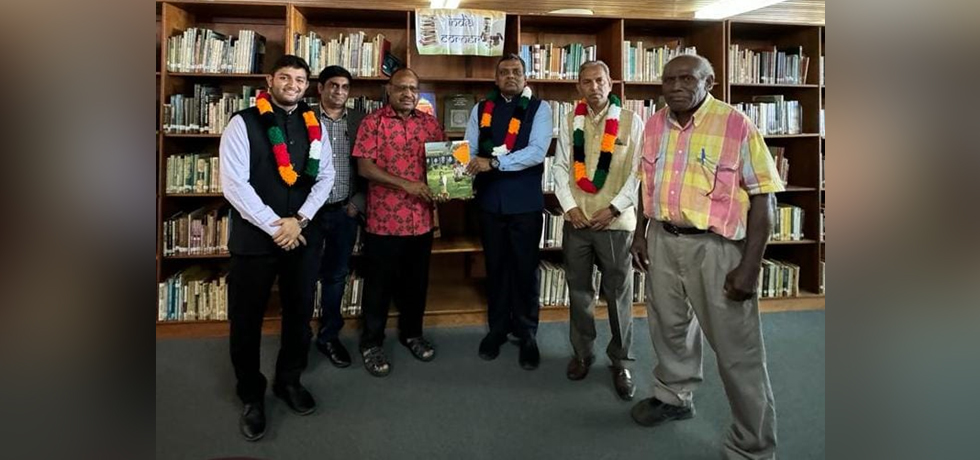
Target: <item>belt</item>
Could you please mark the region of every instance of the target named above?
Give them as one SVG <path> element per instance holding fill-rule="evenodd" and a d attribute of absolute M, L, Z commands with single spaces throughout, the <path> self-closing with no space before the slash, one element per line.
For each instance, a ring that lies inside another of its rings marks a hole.
<path fill-rule="evenodd" d="M 668 222 L 661 222 L 664 230 L 676 236 L 683 235 L 692 235 L 703 234 L 708 233 L 708 231 L 692 227 L 678 227 Z"/>
<path fill-rule="evenodd" d="M 332 203 L 328 203 L 324 204 L 321 208 L 323 210 L 330 211 L 334 211 L 340 209 L 344 207 L 348 204 L 349 200 L 345 199 L 340 201 Z"/>

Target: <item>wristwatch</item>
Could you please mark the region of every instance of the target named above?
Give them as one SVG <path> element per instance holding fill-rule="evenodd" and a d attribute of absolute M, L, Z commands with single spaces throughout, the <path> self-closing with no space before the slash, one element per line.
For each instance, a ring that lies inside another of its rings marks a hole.
<path fill-rule="evenodd" d="M 490 165 L 491 169 L 495 170 L 499 170 L 499 166 L 500 164 L 498 159 L 493 157 L 490 161 Z"/>
<path fill-rule="evenodd" d="M 297 213 L 295 217 L 301 230 L 306 228 L 310 220 L 307 218 Z"/>

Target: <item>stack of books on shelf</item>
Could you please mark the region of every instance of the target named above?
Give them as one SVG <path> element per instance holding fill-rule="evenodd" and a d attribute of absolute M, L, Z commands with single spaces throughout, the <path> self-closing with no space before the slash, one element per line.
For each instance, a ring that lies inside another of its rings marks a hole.
<path fill-rule="evenodd" d="M 764 96 L 752 96 L 752 102 L 732 104 L 735 108 L 745 114 L 759 130 L 762 135 L 789 135 L 802 133 L 802 107 L 799 101 L 786 101 L 782 95 L 768 95 Z"/>
<path fill-rule="evenodd" d="M 781 180 L 784 186 L 788 184 L 789 159 L 785 157 L 785 147 L 775 146 L 769 145 L 768 147 L 773 158 Z"/>
<path fill-rule="evenodd" d="M 622 107 L 635 113 L 645 126 L 646 121 L 657 111 L 666 106 L 666 102 L 662 96 L 657 99 L 637 100 L 625 100 Z"/>
<path fill-rule="evenodd" d="M 163 282 L 158 284 L 158 321 L 182 321 L 227 320 L 227 273 L 217 273 L 206 270 L 199 266 L 195 266 L 180 271 Z"/>
<path fill-rule="evenodd" d="M 257 94 L 257 88 L 250 86 L 242 86 L 242 93 L 222 92 L 220 87 L 209 85 L 194 84 L 194 96 L 187 96 L 180 94 L 170 95 L 168 102 L 164 104 L 163 127 L 164 132 L 176 134 L 221 134 L 234 113 L 255 105 L 255 98 Z"/>
<path fill-rule="evenodd" d="M 306 34 L 294 34 L 294 47 L 296 55 L 307 61 L 313 73 L 317 74 L 324 68 L 331 65 L 338 65 L 344 67 L 355 77 L 375 77 L 382 76 L 382 65 L 385 54 L 390 52 L 391 44 L 384 34 L 378 34 L 369 40 L 366 33 L 362 31 L 347 34 L 341 33 L 335 38 L 325 41 L 315 32 L 311 31 Z"/>
<path fill-rule="evenodd" d="M 791 297 L 799 295 L 799 283 L 800 267 L 796 264 L 775 260 L 763 259 L 759 280 L 759 295 L 763 298 Z"/>
<path fill-rule="evenodd" d="M 745 49 L 736 43 L 729 46 L 729 83 L 744 84 L 777 84 L 800 85 L 805 84 L 809 62 L 809 58 L 803 52 L 802 46 L 790 47 L 778 50 L 775 46 L 764 49 Z"/>
<path fill-rule="evenodd" d="M 683 47 L 678 43 L 656 47 L 645 48 L 642 41 L 637 41 L 635 46 L 631 46 L 631 41 L 623 41 L 623 73 L 625 81 L 646 82 L 657 82 L 662 80 L 663 66 L 671 59 L 682 54 L 697 54 L 695 46 Z"/>
<path fill-rule="evenodd" d="M 358 317 L 361 315 L 363 294 L 364 278 L 356 271 L 352 271 L 349 275 L 346 282 L 340 308 L 341 315 L 344 317 Z M 322 316 L 321 281 L 317 280 L 314 302 L 313 318 L 318 318 Z"/>
<path fill-rule="evenodd" d="M 211 30 L 192 27 L 179 34 L 167 38 L 167 71 L 172 72 L 201 73 L 237 73 L 242 74 L 261 73 L 266 49 L 266 38 L 252 30 L 240 30 L 237 38 Z"/>
<path fill-rule="evenodd" d="M 777 206 L 774 225 L 771 237 L 771 241 L 799 241 L 803 239 L 803 227 L 804 209 L 794 206 L 780 203 Z"/>
<path fill-rule="evenodd" d="M 220 161 L 216 155 L 206 154 L 189 154 L 168 156 L 166 160 L 166 194 L 194 194 L 221 193 L 222 189 L 220 181 Z"/>
<path fill-rule="evenodd" d="M 596 59 L 596 45 L 586 46 L 580 43 L 575 43 L 563 46 L 557 46 L 550 43 L 545 44 L 521 45 L 520 55 L 528 66 L 526 78 L 532 79 L 577 80 L 579 68 L 582 63 Z"/>
<path fill-rule="evenodd" d="M 541 237 L 539 244 L 539 249 L 557 248 L 561 248 L 563 240 L 563 231 L 564 219 L 561 211 L 555 210 L 547 210 L 543 212 L 544 219 Z"/>
<path fill-rule="evenodd" d="M 202 207 L 189 212 L 180 211 L 163 222 L 163 256 L 200 255 L 213 255 L 226 254 L 228 250 L 228 240 L 230 216 L 230 209 L 223 209 L 224 205 L 214 205 L 206 207 Z"/>
<path fill-rule="evenodd" d="M 567 307 L 569 304 L 569 296 L 564 267 L 562 265 L 546 261 L 541 261 L 539 267 L 539 282 L 540 302 L 542 306 L 560 306 Z"/>
<path fill-rule="evenodd" d="M 546 193 L 551 193 L 555 192 L 555 184 L 554 177 L 552 171 L 552 167 L 554 163 L 554 156 L 546 156 L 544 160 L 544 173 L 542 176 L 542 191 Z"/>
<path fill-rule="evenodd" d="M 551 100 L 546 101 L 551 107 L 553 118 L 553 132 L 552 136 L 556 138 L 558 137 L 561 129 L 565 126 L 568 115 L 574 111 L 575 102 L 567 102 Z"/>

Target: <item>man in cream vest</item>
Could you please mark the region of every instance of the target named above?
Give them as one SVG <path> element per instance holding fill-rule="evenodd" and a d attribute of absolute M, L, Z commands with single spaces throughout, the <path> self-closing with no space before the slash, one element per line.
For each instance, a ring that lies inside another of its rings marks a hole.
<path fill-rule="evenodd" d="M 641 149 L 643 123 L 634 113 L 621 107 L 621 102 L 611 91 L 609 67 L 602 61 L 589 61 L 580 66 L 578 90 L 582 98 L 562 124 L 553 169 L 557 196 L 565 215 L 563 251 L 570 299 L 570 339 L 575 353 L 568 365 L 567 376 L 572 380 L 584 379 L 594 361 L 593 345 L 596 337 L 594 309 L 593 265 L 597 266 L 601 276 L 600 292 L 607 302 L 612 339 L 605 350 L 611 364 L 614 386 L 619 397 L 625 400 L 632 399 L 635 389 L 628 366 L 631 360 L 633 282 L 630 248 L 636 220 L 635 211 L 639 180 L 637 174 Z"/>

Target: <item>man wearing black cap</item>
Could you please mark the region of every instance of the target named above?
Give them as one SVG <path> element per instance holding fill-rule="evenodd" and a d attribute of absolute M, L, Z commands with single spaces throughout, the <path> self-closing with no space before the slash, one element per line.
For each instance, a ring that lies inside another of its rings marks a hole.
<path fill-rule="evenodd" d="M 326 235 L 320 273 L 321 288 L 321 310 L 320 327 L 315 345 L 337 367 L 345 368 L 351 364 L 350 354 L 339 339 L 338 335 L 344 324 L 340 308 L 349 270 L 349 263 L 357 233 L 358 216 L 365 208 L 364 179 L 357 174 L 357 162 L 351 155 L 359 126 L 365 113 L 346 107 L 353 75 L 341 66 L 332 65 L 323 69 L 319 75 L 317 88 L 320 96 L 319 119 L 324 128 L 324 141 L 330 143 L 333 153 L 333 162 L 336 173 L 333 187 L 327 200 L 315 219 Z"/>

